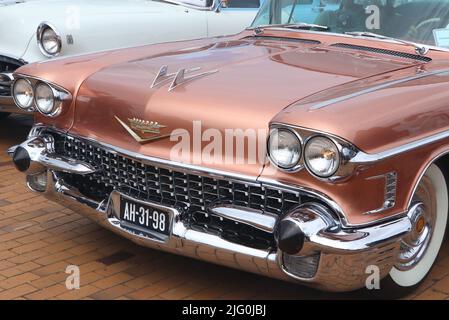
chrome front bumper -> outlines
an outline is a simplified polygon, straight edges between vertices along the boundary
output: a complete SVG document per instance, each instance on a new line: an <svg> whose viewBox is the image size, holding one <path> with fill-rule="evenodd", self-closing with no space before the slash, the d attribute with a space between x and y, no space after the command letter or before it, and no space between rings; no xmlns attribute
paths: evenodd
<svg viewBox="0 0 449 320"><path fill-rule="evenodd" d="M235 208L223 206L214 209L216 214L221 214L224 218L242 222L257 228L263 228L272 233L277 240L277 249L261 250L238 244L214 235L191 229L184 221L180 212L171 208L174 215L171 235L164 242L159 238L140 234L122 226L119 216L119 193L114 190L106 201L98 202L87 197L61 179L61 172L84 175L89 175L92 168L87 164L57 156L51 146L51 140L46 136L37 136L10 150L18 168L26 174L29 188L41 192L49 199L65 206L89 218L110 230L142 246L186 256L283 280L300 282L327 291L349 291L364 287L367 277L372 273L367 273L367 267L374 265L379 269L381 277L386 276L396 262L401 238L411 231L411 218L417 208L412 208L407 216L377 225L355 229L343 228L331 209L322 204L310 202L301 205L270 220L266 218L262 219L250 208ZM302 242L298 250L280 250L288 247L283 244L282 229L285 225L300 231ZM35 186L35 178L39 174L41 183L45 180L45 188ZM30 165L24 166L24 149L29 155Z"/></svg>

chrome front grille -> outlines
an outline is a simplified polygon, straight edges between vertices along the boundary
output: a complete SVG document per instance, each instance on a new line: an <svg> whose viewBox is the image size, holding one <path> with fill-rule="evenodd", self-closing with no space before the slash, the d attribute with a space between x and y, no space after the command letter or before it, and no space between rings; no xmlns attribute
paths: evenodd
<svg viewBox="0 0 449 320"><path fill-rule="evenodd" d="M0 73L11 73L15 71L16 69L25 64L23 61L5 56L0 55ZM2 77L0 77L0 96L10 96L11 88L11 83L8 81L1 81Z"/></svg>
<svg viewBox="0 0 449 320"><path fill-rule="evenodd" d="M294 207L307 200L305 196L297 192L281 190L259 184L239 181L224 177L219 178L204 174L186 172L153 164L144 163L110 151L89 141L69 136L52 133L55 138L55 147L57 153L74 159L83 161L92 165L98 170L95 174L87 176L63 175L66 182L78 188L80 192L93 199L99 201L107 199L112 191L116 190L124 194L140 200L155 202L174 207L182 213L182 218L191 228L217 235L228 240L258 248L269 248L274 246L273 235L247 225L238 223L215 216L208 211L208 207L213 204L224 203L261 210L261 214L270 213L280 215L287 212Z"/></svg>

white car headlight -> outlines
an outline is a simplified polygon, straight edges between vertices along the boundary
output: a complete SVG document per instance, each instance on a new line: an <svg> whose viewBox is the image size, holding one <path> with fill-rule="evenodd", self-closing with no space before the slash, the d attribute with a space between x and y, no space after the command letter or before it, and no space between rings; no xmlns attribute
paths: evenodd
<svg viewBox="0 0 449 320"><path fill-rule="evenodd" d="M326 178L330 177L336 173L339 168L340 164L340 153L338 148L334 142L330 139L326 137L321 136L317 136L312 138L306 143L304 156L305 158L305 162L307 167L312 173L321 178Z"/></svg>
<svg viewBox="0 0 449 320"><path fill-rule="evenodd" d="M271 161L277 166L282 169L289 170L295 169L298 165L300 161L302 152L302 144L298 135L292 131L287 129L274 129L270 134L268 146L268 150Z"/></svg>
<svg viewBox="0 0 449 320"><path fill-rule="evenodd" d="M57 32L54 27L53 27L47 23L42 23L38 28L37 33L37 37L38 45L41 51L45 56L50 57L58 56L62 48L62 43L60 35Z"/></svg>
<svg viewBox="0 0 449 320"><path fill-rule="evenodd" d="M14 82L14 83L12 91L13 98L16 104L19 108L27 110L32 108L33 107L33 103L34 95L33 87L30 81L26 79L19 79Z"/></svg>
<svg viewBox="0 0 449 320"><path fill-rule="evenodd" d="M41 82L36 85L35 90L35 104L37 109L42 113L46 115L50 115L56 112L57 107L55 103L55 98L54 93L51 87L45 83Z"/></svg>

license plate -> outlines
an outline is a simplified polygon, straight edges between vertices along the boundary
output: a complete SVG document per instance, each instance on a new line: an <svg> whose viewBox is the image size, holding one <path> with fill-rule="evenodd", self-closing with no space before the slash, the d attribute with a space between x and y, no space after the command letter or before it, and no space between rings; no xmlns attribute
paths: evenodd
<svg viewBox="0 0 449 320"><path fill-rule="evenodd" d="M170 233L170 222L171 212L152 205L139 202L122 196L120 200L120 217L122 221L128 225L136 226L140 230L152 233L156 232L168 236Z"/></svg>

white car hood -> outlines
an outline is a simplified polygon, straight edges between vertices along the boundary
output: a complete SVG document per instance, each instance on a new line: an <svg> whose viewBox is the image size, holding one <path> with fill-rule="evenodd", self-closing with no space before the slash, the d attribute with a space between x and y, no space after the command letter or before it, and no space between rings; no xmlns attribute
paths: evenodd
<svg viewBox="0 0 449 320"><path fill-rule="evenodd" d="M24 0L0 0L0 7L3 6L15 5L16 4L23 3L26 1Z"/></svg>
<svg viewBox="0 0 449 320"><path fill-rule="evenodd" d="M40 23L48 22L56 28L63 38L68 34L73 34L76 41L86 39L94 28L97 35L102 34L102 40L108 41L112 44L118 43L115 47L136 45L131 41L126 43L126 36L122 34L130 25L138 32L151 32L156 25L152 23L156 17L167 23L171 23L169 19L169 12L183 10L181 6L161 1L141 0L29 0L13 5L18 1L4 0L0 4L0 30L7 30L13 28L14 32L0 33L0 55L7 55L13 57L22 58L28 62L46 58L40 54L35 44L36 38L35 34ZM106 49L94 43L78 50L82 52L96 51ZM143 44L147 41L141 40L134 40L138 44ZM64 56L78 52L64 52ZM1 7L2 3L7 5ZM115 39L113 35L118 35Z"/></svg>
<svg viewBox="0 0 449 320"><path fill-rule="evenodd" d="M116 14L133 13L141 13L143 9L146 12L151 12L158 11L165 8L174 6L175 4L160 1L144 0L38 0L0 0L0 5L10 6L10 14L16 11L27 16L36 16L36 10L39 12L39 19L42 20L46 15L51 19L53 14L60 13L65 14L67 9L79 10L80 14L86 15L93 14ZM20 4L20 6L12 6L15 4Z"/></svg>

